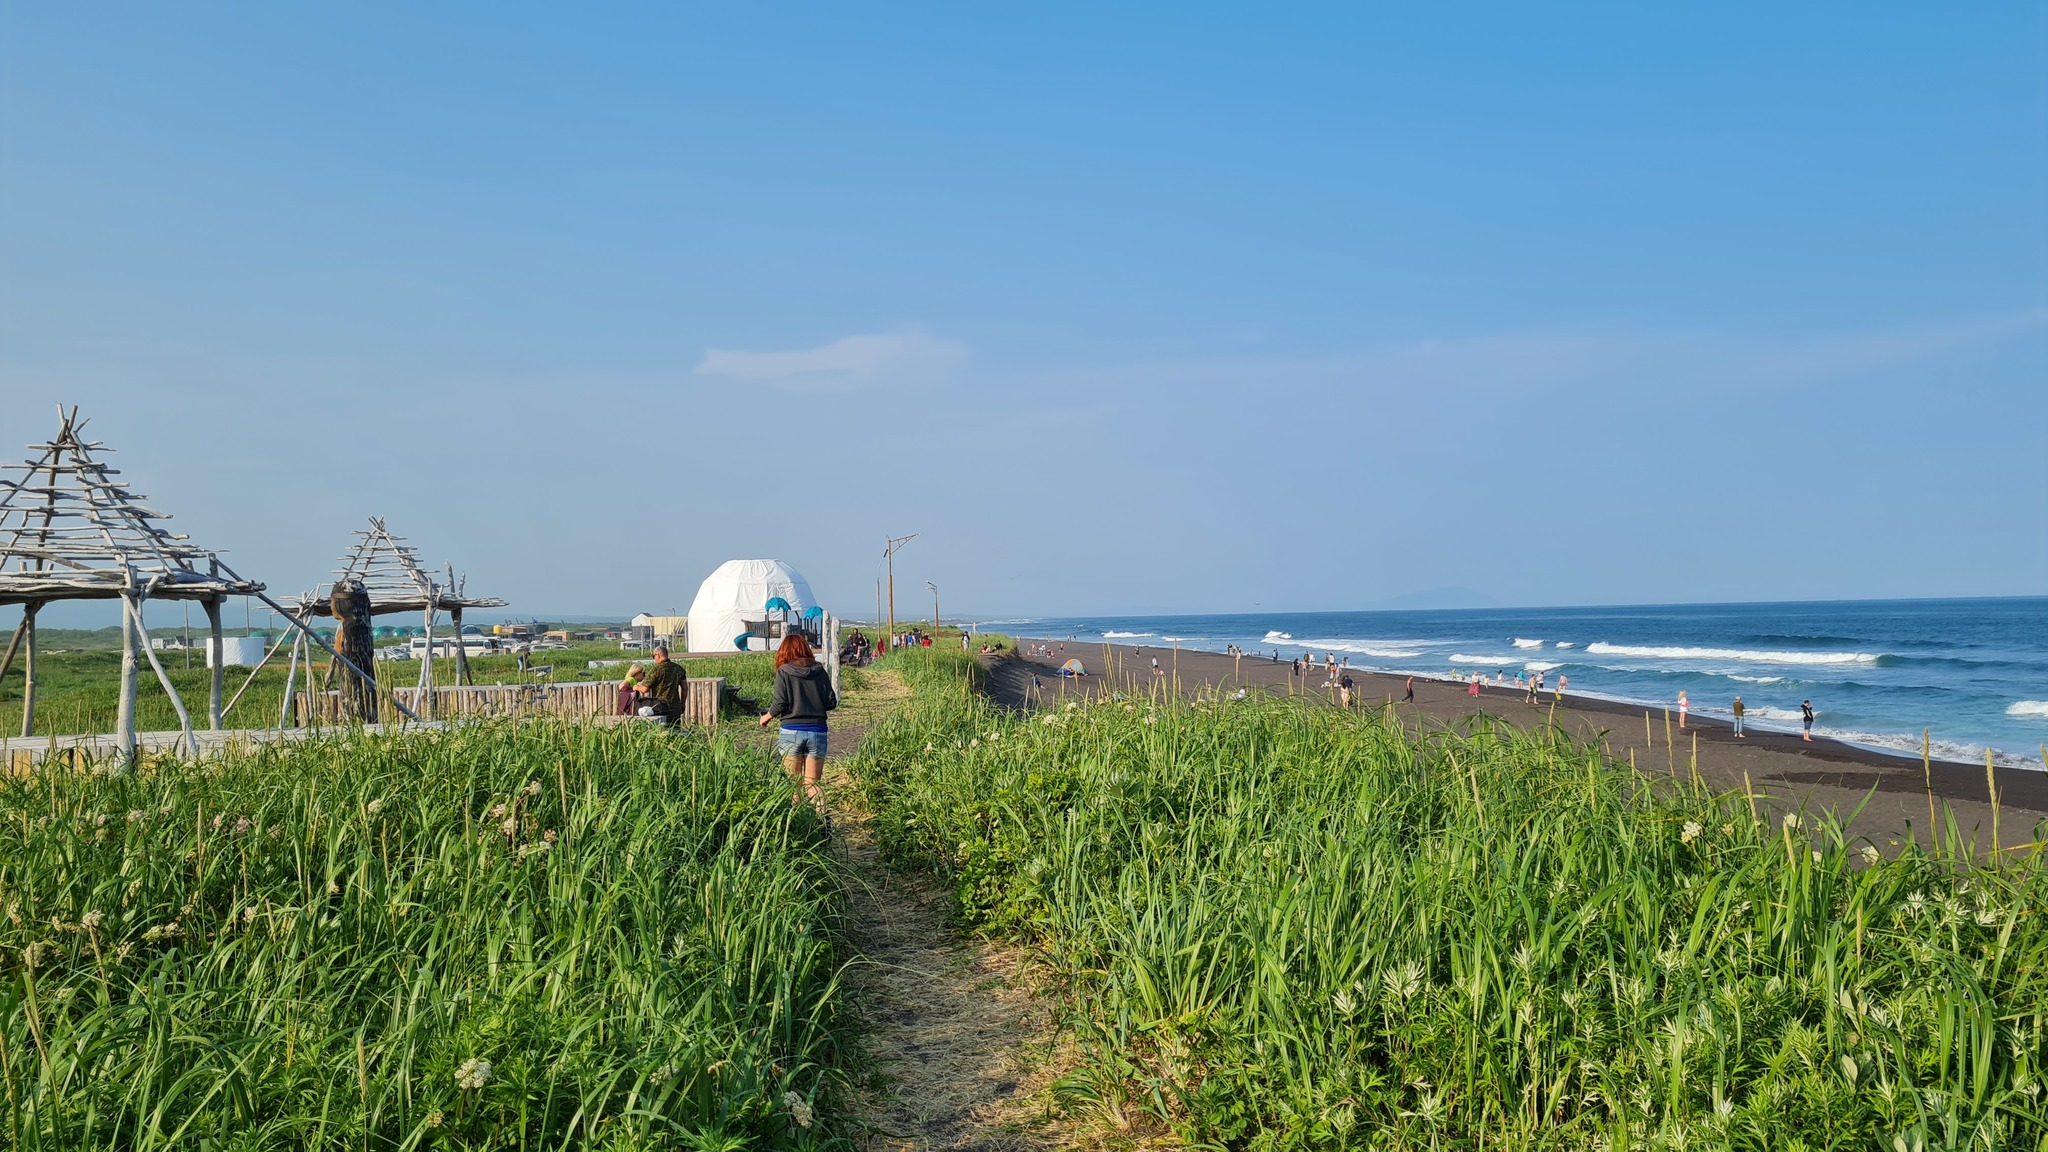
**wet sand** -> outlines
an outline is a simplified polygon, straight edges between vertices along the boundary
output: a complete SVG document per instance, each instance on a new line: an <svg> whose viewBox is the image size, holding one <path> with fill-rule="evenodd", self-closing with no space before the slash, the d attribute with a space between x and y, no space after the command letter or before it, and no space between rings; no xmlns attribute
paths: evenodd
<svg viewBox="0 0 2048 1152"><path fill-rule="evenodd" d="M1643 708L1570 695L1557 705L1547 691L1540 706L1527 705L1523 688L1483 688L1475 699L1463 683L1415 678L1415 703L1395 706L1415 724L1459 727L1479 712L1526 728L1553 722L1575 737L1600 743L1618 762L1630 760L1651 775L1688 778L1696 747L1699 774L1712 788L1740 794L1748 783L1763 810L1832 812L1883 848L1891 839L1927 838L1930 792L1941 821L1952 819L1961 836L1990 848L1993 821L1985 766L1932 761L1923 776L1922 762L1818 738L1809 743L1796 734L1756 731L1738 740L1727 723L1692 717L1682 732L1670 716L1670 744L1663 712L1651 713L1647 738ZM991 673L991 692L1012 704L1029 705L1032 673L1043 680L1043 696L1152 688L1151 660L1169 673L1156 679L1171 685L1176 664L1181 692L1246 689L1301 694L1335 703L1335 689L1324 687L1324 673L1293 677L1290 662L1165 648L1025 638L1021 645L1051 644L1055 657L1023 656L997 662ZM1998 767L1999 839L2006 849L2023 848L2048 834L2048 772ZM1354 706L1376 708L1402 700L1406 677L1353 670ZM1094 676L1062 682L1053 672L1068 657L1080 659ZM1106 647L1122 670L1102 668Z"/></svg>

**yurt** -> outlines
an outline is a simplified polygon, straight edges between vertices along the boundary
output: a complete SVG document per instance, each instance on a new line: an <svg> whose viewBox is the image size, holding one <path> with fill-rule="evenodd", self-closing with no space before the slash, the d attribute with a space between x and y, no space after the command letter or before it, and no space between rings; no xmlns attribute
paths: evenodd
<svg viewBox="0 0 2048 1152"><path fill-rule="evenodd" d="M778 559L743 559L726 561L703 581L690 607L687 626L688 650L694 653L732 653L742 649L750 624L767 619L769 602L779 599L789 607L777 611L794 620L817 603L805 578ZM765 651L767 642L757 636L750 641L750 650Z"/></svg>

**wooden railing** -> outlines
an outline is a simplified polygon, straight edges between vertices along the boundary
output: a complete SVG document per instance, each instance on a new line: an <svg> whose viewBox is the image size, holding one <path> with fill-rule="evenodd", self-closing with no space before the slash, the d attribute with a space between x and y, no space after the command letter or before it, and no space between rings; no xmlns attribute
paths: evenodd
<svg viewBox="0 0 2048 1152"><path fill-rule="evenodd" d="M399 688L393 693L400 702L421 716L439 720L459 720L501 716L552 716L568 719L588 719L615 715L617 684L610 682L578 682L563 684L484 685L434 688L430 712L421 688ZM693 678L687 682L682 723L709 727L717 724L725 683L723 677ZM340 692L301 692L295 695L294 723L299 726L343 724Z"/></svg>

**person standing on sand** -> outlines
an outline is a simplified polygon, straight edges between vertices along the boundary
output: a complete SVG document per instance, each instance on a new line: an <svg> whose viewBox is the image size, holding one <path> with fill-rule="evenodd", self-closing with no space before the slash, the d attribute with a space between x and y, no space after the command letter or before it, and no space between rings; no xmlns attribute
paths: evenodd
<svg viewBox="0 0 2048 1152"><path fill-rule="evenodd" d="M759 727L766 728L772 720L781 720L776 750L784 757L785 768L799 787L797 799L809 801L821 816L825 813L821 786L822 770L828 747L827 713L839 705L828 671L817 661L805 637L794 632L784 639L775 657L775 676L771 708L760 716Z"/></svg>
<svg viewBox="0 0 2048 1152"><path fill-rule="evenodd" d="M1566 695L1567 676L1561 673L1556 687L1554 699L1554 703L1561 703Z"/></svg>
<svg viewBox="0 0 2048 1152"><path fill-rule="evenodd" d="M1742 699L1739 695L1734 698L1732 706L1733 730L1735 738L1745 738L1744 728L1744 717L1745 707Z"/></svg>
<svg viewBox="0 0 2048 1152"><path fill-rule="evenodd" d="M1479 697L1481 693L1478 673L1474 673L1469 683L1468 694L1473 697Z"/></svg>
<svg viewBox="0 0 2048 1152"><path fill-rule="evenodd" d="M1803 701L1801 709L1803 730L1803 741L1812 742L1811 732L1815 717L1814 710L1810 699Z"/></svg>
<svg viewBox="0 0 2048 1152"><path fill-rule="evenodd" d="M1301 661L1299 657L1295 657L1291 664L1290 677L1299 677L1301 670Z"/></svg>
<svg viewBox="0 0 2048 1152"><path fill-rule="evenodd" d="M1414 691L1414 677L1411 675L1407 677L1404 698L1404 703L1414 703L1415 698Z"/></svg>
<svg viewBox="0 0 2048 1152"><path fill-rule="evenodd" d="M1339 679L1339 689L1341 705L1346 709L1351 708L1354 683L1352 678L1347 671Z"/></svg>
<svg viewBox="0 0 2048 1152"><path fill-rule="evenodd" d="M1681 730L1685 729L1689 705L1686 692L1681 690L1678 696L1679 726Z"/></svg>

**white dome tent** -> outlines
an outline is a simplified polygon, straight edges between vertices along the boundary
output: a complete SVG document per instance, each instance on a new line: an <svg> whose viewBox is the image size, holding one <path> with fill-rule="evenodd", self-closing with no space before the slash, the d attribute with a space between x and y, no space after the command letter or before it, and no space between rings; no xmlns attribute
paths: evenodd
<svg viewBox="0 0 2048 1152"><path fill-rule="evenodd" d="M687 626L688 650L693 653L731 653L741 650L740 640L749 632L749 625L768 618L767 604L778 597L788 605L787 618L796 620L817 603L805 577L776 559L744 559L725 562L703 581L690 607ZM749 637L747 650L764 651L768 647L765 638Z"/></svg>

